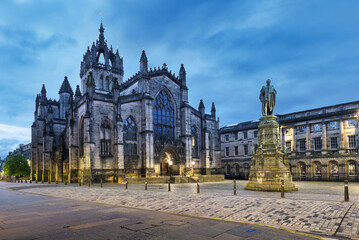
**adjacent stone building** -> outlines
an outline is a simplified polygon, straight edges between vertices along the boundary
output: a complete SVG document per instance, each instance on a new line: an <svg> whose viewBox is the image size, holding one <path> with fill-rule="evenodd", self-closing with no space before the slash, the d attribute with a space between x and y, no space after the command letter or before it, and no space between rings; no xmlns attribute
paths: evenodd
<svg viewBox="0 0 359 240"><path fill-rule="evenodd" d="M358 152L358 144L359 130L358 125L359 101L346 103L282 115L276 115L280 126L281 140L282 148L288 155L292 174L294 180L341 180L345 179L354 180L358 180L358 165L359 161ZM222 127L221 132L222 166L225 172L227 178L247 178L251 161L251 157L255 148L257 143L258 121L250 121L228 126Z"/></svg>
<svg viewBox="0 0 359 240"><path fill-rule="evenodd" d="M59 100L47 99L45 85L42 86L41 94L36 95L34 121L32 128L32 177L38 180L65 180L75 182L79 179L97 181L101 178L109 180L120 180L126 177L151 177L173 175L189 175L194 174L209 175L221 172L219 123L216 119L216 110L213 102L210 115L205 113L205 107L201 99L198 110L188 104L188 92L185 67L181 65L178 76L170 71L165 63L161 67L149 68L145 51L142 51L139 63L139 71L127 80L123 81L124 73L123 60L118 51L114 52L105 39L103 26L101 21L98 38L84 54L80 69L81 89L78 84L74 93L66 76L59 90Z"/></svg>

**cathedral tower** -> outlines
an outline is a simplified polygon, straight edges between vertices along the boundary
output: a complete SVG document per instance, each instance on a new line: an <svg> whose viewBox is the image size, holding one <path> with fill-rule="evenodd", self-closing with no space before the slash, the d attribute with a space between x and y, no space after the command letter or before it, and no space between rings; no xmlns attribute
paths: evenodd
<svg viewBox="0 0 359 240"><path fill-rule="evenodd" d="M119 56L118 48L114 54L112 47L108 48L104 35L104 30L103 25L101 20L101 24L99 30L99 39L95 41L97 42L92 44L91 48L88 47L87 51L83 56L83 60L81 63L80 75L82 86L82 91L84 94L87 93L87 85L86 85L90 72L91 72L95 82L95 91L100 92L107 93L111 92L112 87L114 82L116 81L121 84L123 80L124 73L123 66L123 58Z"/></svg>

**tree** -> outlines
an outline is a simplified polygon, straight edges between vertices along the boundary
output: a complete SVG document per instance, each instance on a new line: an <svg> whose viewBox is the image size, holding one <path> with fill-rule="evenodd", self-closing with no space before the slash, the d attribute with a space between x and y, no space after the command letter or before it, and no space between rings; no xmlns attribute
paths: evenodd
<svg viewBox="0 0 359 240"><path fill-rule="evenodd" d="M30 174L30 167L26 159L26 157L20 154L15 154L7 158L6 162L5 160L4 168L5 176L20 175L21 175L25 176Z"/></svg>

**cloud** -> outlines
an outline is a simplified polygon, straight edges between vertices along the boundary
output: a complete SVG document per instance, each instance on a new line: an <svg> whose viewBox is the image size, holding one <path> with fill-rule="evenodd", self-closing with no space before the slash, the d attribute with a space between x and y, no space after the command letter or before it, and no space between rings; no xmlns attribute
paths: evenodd
<svg viewBox="0 0 359 240"><path fill-rule="evenodd" d="M190 104L196 108L201 98L204 102L208 113L213 100L216 104L217 114L221 120L221 126L229 124L258 118L260 114L259 90L267 78L271 78L278 92L277 105L274 113L281 114L345 102L357 100L357 80L359 76L359 49L356 45L359 41L359 29L354 27L359 23L358 1L341 2L320 0L316 1L254 1L250 0L236 1L192 1L188 0L167 2L163 0L149 1L24 1L4 1L0 10L0 73L0 123L30 128L33 118L35 96L40 91L42 83L46 84L49 97L56 98L64 76L68 76L73 89L80 83L79 76L80 63L88 45L97 39L100 17L99 13L103 12L106 39L114 48L118 47L121 55L124 59L125 80L139 70L139 58L143 47L146 51L150 67L159 66L166 62L171 70L177 75L181 62L186 66Z"/></svg>
<svg viewBox="0 0 359 240"><path fill-rule="evenodd" d="M0 124L0 157L3 158L11 151L17 148L21 143L26 144L30 142L31 140L31 129L22 127L4 124Z"/></svg>

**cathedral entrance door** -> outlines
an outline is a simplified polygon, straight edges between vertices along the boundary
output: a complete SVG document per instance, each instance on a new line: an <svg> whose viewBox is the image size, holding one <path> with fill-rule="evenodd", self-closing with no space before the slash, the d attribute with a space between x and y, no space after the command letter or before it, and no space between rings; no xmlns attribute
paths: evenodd
<svg viewBox="0 0 359 240"><path fill-rule="evenodd" d="M168 153L170 152L165 152L161 157L161 161L160 166L161 176L170 176L171 174L171 168L173 163L173 159L172 154Z"/></svg>

